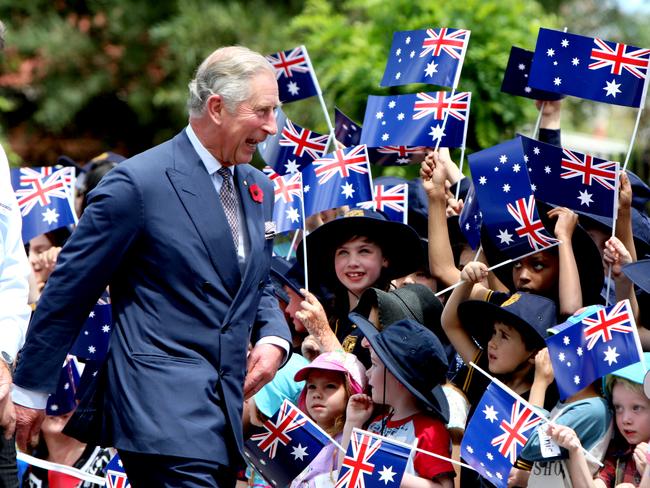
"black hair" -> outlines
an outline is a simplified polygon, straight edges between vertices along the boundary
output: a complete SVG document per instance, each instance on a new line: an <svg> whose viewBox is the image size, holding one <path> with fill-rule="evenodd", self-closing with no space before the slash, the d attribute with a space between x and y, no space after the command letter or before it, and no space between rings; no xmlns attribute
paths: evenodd
<svg viewBox="0 0 650 488"><path fill-rule="evenodd" d="M102 160L97 162L91 163L84 180L83 199L81 206L82 213L87 206L87 199L88 193L94 189L105 175L118 164L109 160Z"/></svg>

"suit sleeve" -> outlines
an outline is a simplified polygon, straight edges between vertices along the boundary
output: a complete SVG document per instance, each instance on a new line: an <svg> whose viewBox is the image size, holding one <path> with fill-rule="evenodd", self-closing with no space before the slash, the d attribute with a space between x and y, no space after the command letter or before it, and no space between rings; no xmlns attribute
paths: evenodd
<svg viewBox="0 0 650 488"><path fill-rule="evenodd" d="M127 167L121 166L111 171L90 194L89 203L75 231L62 250L55 269L48 281L33 318L15 375L14 383L26 389L43 392L50 392L55 390L61 365L94 304L108 284L114 272L137 237L142 226L143 214L143 201L141 193Z"/></svg>

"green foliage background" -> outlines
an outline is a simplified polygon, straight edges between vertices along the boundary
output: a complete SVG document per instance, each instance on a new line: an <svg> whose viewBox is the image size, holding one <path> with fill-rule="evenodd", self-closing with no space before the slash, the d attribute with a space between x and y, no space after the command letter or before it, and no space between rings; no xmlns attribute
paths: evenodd
<svg viewBox="0 0 650 488"><path fill-rule="evenodd" d="M587 0L543 2L552 12L544 10L541 2L517 0L465 0L461 2L415 2L408 0L211 1L198 0L143 2L132 0L23 0L18 8L15 1L0 0L0 17L7 26L7 43L0 68L0 124L15 151L13 161L51 164L62 152L82 162L108 148L130 155L170 137L186 123L185 103L188 83L199 62L217 46L240 43L265 54L306 44L332 116L335 105L361 123L368 94L405 93L436 89L420 84L388 89L379 87L393 31L442 26L471 29L472 33L459 89L472 92L471 122L468 133L468 150L475 150L495 144L534 123L536 114L532 101L500 93L502 75L511 45L533 49L539 26L561 28L562 12L594 4ZM610 23L600 24L599 34L612 33L625 42L625 33L648 37L640 22L621 29L627 19L609 2L599 2L596 11L609 16ZM288 115L300 124L321 131L328 130L317 99L285 105ZM572 31L589 35L592 25L578 25ZM388 172L407 173L415 169L395 168Z"/></svg>

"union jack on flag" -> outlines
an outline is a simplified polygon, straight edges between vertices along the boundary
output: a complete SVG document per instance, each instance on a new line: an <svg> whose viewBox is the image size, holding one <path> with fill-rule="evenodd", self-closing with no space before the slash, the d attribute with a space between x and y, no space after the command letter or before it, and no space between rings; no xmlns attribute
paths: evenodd
<svg viewBox="0 0 650 488"><path fill-rule="evenodd" d="M271 167L267 165L265 166L264 166L262 170L265 175L272 181L280 177L280 174L279 174Z"/></svg>
<svg viewBox="0 0 650 488"><path fill-rule="evenodd" d="M418 56L424 57L430 54L435 57L440 56L441 51L455 59L460 60L463 55L466 43L466 40L469 36L469 31L461 29L456 30L446 28L426 29L426 36L422 44L422 50Z"/></svg>
<svg viewBox="0 0 650 488"><path fill-rule="evenodd" d="M507 209L511 216L516 220L519 225L515 230L518 236L527 238L530 247L536 250L541 250L550 246L558 242L558 240L550 237L546 232L541 220L536 215L535 197L530 195L526 198L522 198L515 201L514 204L510 203L507 205Z"/></svg>
<svg viewBox="0 0 650 488"><path fill-rule="evenodd" d="M331 157L323 157L312 162L315 174L319 179L318 181L321 185L327 182L336 175L342 178L348 178L351 172L355 172L359 174L368 174L369 170L367 154L367 149L365 145L359 145L347 151L343 149L339 149L332 153Z"/></svg>
<svg viewBox="0 0 650 488"><path fill-rule="evenodd" d="M642 350L634 317L631 311L629 301L625 300L610 307L595 305L579 310L565 322L551 329L552 334L546 340L555 378L561 399L565 399L578 392L598 379L619 369L641 360Z"/></svg>
<svg viewBox="0 0 650 488"><path fill-rule="evenodd" d="M605 41L599 38L594 38L595 47L591 49L591 60L593 61L588 67L591 71L609 66L611 74L620 75L623 68L637 78L644 79L647 75L649 59L650 49L638 49L624 44Z"/></svg>
<svg viewBox="0 0 650 488"><path fill-rule="evenodd" d="M577 154L567 149L563 149L564 158L562 160L561 167L567 171L561 174L561 178L566 179L580 177L583 185L591 185L593 180L609 190L615 190L616 174L617 162L609 161L604 161L599 163L595 162L593 156L585 154Z"/></svg>
<svg viewBox="0 0 650 488"><path fill-rule="evenodd" d="M390 166L399 166L414 163L419 163L424 159L426 151L428 150L428 146L379 146L381 147L368 148L368 155L370 163L375 165Z"/></svg>
<svg viewBox="0 0 650 488"><path fill-rule="evenodd" d="M402 85L410 83L425 83L434 85L455 87L458 83L470 35L470 30L456 29L444 27L405 31L398 31L393 34L393 38L381 86L389 86Z"/></svg>
<svg viewBox="0 0 650 488"><path fill-rule="evenodd" d="M625 334L632 333L634 329L632 323L630 314L625 301L621 301L609 310L601 309L596 312L595 317L586 317L581 321L585 326L584 330L585 338L587 341L587 349L591 350L598 341L605 343L612 340L614 332Z"/></svg>
<svg viewBox="0 0 650 488"><path fill-rule="evenodd" d="M280 408L264 426L268 430L268 434L260 434L252 437L245 442L244 451L247 459L264 478L271 484L278 487L288 486L324 448L332 443L332 439L310 419L286 399Z"/></svg>
<svg viewBox="0 0 650 488"><path fill-rule="evenodd" d="M274 459L279 443L285 446L292 440L288 433L304 425L308 421L304 415L300 415L300 411L288 402L282 404L276 420L269 419L263 423L266 432L251 436L251 440L255 441L260 449L264 452L268 451L269 458Z"/></svg>
<svg viewBox="0 0 650 488"><path fill-rule="evenodd" d="M391 220L406 224L408 211L408 184L404 183L395 185L386 185L380 184L374 185L374 201L360 203L358 206L362 208L371 209L382 212Z"/></svg>
<svg viewBox="0 0 650 488"><path fill-rule="evenodd" d="M499 488L507 487L508 476L522 448L536 427L545 420L527 406L520 398L516 398L502 388L496 382L491 382L469 421L461 445L461 456L469 464L484 478Z"/></svg>
<svg viewBox="0 0 650 488"><path fill-rule="evenodd" d="M305 46L299 46L293 49L272 54L266 57L273 67L278 81L280 100L285 103L302 99L317 95L319 90L314 72Z"/></svg>
<svg viewBox="0 0 650 488"><path fill-rule="evenodd" d="M302 173L295 173L282 176L273 179L275 198L275 203L273 211L273 220L276 224L276 232L280 233L298 229L302 227L303 198L302 179Z"/></svg>
<svg viewBox="0 0 650 488"><path fill-rule="evenodd" d="M493 438L491 442L492 446L498 447L498 451L514 465L518 454L519 449L525 445L527 438L524 433L540 423L542 419L528 407L517 400L513 403L509 420L504 419L499 423L499 427L504 433Z"/></svg>
<svg viewBox="0 0 650 488"><path fill-rule="evenodd" d="M346 455L343 461L335 488L374 488L385 487L388 482L393 483L395 487L400 485L411 450L410 446L402 444L369 432L354 429Z"/></svg>
<svg viewBox="0 0 650 488"><path fill-rule="evenodd" d="M300 126L287 118L282 109L278 107L276 114L278 130L275 135L267 137L265 141L258 145L258 149L262 158L277 174L282 175L301 171L314 160L324 155L329 139L329 135L322 135Z"/></svg>
<svg viewBox="0 0 650 488"><path fill-rule="evenodd" d="M313 159L317 159L321 157L326 149L329 135L320 135L308 129L297 127L291 120L287 119L287 123L282 130L282 136L279 142L280 146L293 147L293 154L302 158L305 152Z"/></svg>
<svg viewBox="0 0 650 488"><path fill-rule="evenodd" d="M105 469L106 473L106 486L109 488L130 488L131 486L124 469L119 454L116 453L111 459Z"/></svg>
<svg viewBox="0 0 650 488"><path fill-rule="evenodd" d="M44 168L27 168L11 169L11 175L12 185L23 220L22 233L23 242L28 242L31 238L58 228L76 224L77 218L74 209L74 197L73 193L74 181L74 167L65 167L58 169Z"/></svg>
<svg viewBox="0 0 650 488"><path fill-rule="evenodd" d="M470 93L466 92L456 93L452 98L452 94L447 92L437 92L432 94L426 93L417 93L416 95L418 100L415 102L413 119L418 119L432 115L435 120L444 120L446 113L460 121L466 121L469 105Z"/></svg>

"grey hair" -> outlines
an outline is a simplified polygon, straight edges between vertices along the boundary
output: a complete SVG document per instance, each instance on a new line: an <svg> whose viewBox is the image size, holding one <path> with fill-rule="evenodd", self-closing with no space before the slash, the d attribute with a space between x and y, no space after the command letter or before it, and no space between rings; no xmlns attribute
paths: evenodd
<svg viewBox="0 0 650 488"><path fill-rule="evenodd" d="M208 98L215 93L222 96L227 110L232 113L238 104L250 98L250 79L259 72L266 70L275 76L274 69L266 58L260 54L242 46L230 46L217 49L201 63L196 72L195 78L188 85L189 89L188 110L190 116L198 116L203 114Z"/></svg>

